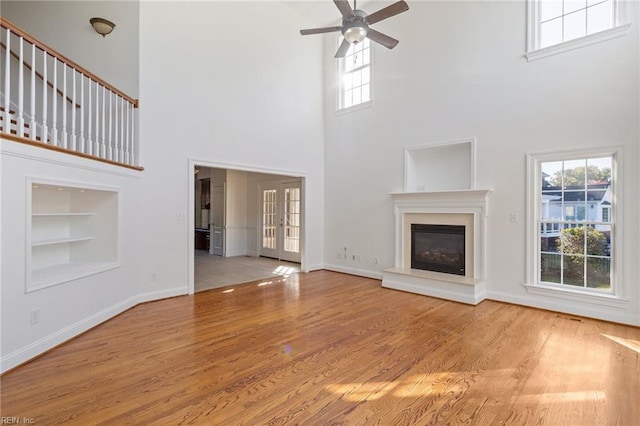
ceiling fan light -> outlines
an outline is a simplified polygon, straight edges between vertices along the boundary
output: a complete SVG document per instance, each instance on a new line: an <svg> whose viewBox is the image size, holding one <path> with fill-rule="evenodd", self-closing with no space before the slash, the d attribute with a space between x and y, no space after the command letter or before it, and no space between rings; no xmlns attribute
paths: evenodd
<svg viewBox="0 0 640 426"><path fill-rule="evenodd" d="M353 26L346 29L343 34L344 38L350 43L353 44L362 42L365 38L367 34L367 29L362 26Z"/></svg>

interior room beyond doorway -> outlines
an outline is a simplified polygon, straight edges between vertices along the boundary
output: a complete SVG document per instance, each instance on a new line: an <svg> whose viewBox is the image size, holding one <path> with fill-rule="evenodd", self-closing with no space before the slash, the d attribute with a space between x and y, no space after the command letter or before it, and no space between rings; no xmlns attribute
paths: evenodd
<svg viewBox="0 0 640 426"><path fill-rule="evenodd" d="M193 263L194 290L197 291L295 273L301 270L303 238L303 178L251 171L211 167L195 164L194 169L193 202Z"/></svg>

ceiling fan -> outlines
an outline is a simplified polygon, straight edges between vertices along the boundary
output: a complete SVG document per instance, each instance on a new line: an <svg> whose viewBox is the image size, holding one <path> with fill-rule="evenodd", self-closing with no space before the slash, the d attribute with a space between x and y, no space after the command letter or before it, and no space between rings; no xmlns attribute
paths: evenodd
<svg viewBox="0 0 640 426"><path fill-rule="evenodd" d="M344 37L343 41L335 54L335 58L340 58L345 56L351 44L360 43L365 37L390 49L395 47L399 41L369 27L371 25L401 13L409 9L408 4L403 0L398 1L369 15L365 12L356 8L356 0L352 9L348 0L333 0L342 15L342 25L339 26L300 30L301 35L317 34L341 31Z"/></svg>

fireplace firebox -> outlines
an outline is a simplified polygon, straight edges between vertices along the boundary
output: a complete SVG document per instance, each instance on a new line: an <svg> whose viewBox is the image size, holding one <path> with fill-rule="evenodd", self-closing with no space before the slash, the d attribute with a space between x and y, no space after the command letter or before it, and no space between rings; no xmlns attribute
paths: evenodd
<svg viewBox="0 0 640 426"><path fill-rule="evenodd" d="M465 226L451 225L411 224L411 268L416 269L460 275L465 276Z"/></svg>

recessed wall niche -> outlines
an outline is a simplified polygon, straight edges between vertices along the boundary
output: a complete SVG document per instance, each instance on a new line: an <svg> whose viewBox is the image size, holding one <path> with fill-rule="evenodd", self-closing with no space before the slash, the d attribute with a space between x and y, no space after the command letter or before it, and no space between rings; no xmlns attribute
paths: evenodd
<svg viewBox="0 0 640 426"><path fill-rule="evenodd" d="M27 189L29 201L27 227L27 270L26 291L30 292L102 272L119 267L118 189L97 186L77 185L67 182L28 178Z"/></svg>
<svg viewBox="0 0 640 426"><path fill-rule="evenodd" d="M405 192L421 192L455 190L467 190L475 188L475 139L466 139L453 141L405 148Z"/></svg>

